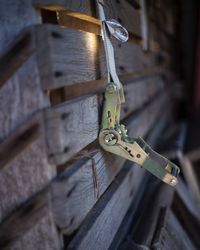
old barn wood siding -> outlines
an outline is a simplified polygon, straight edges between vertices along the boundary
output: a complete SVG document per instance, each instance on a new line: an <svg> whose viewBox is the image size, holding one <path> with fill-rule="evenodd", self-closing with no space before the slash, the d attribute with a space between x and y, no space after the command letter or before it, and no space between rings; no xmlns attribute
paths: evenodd
<svg viewBox="0 0 200 250"><path fill-rule="evenodd" d="M0 81L0 198L0 249L40 249L44 250L66 248L68 244L70 249L108 249L114 238L127 211L142 183L145 171L119 157L104 152L98 145L98 134L102 108L103 96L107 74L105 57L100 34L100 24L94 1L34 0L22 1L19 6L14 0L9 0L0 4L1 24L3 31L0 41L1 46L0 67L1 74ZM130 41L124 44L113 41L115 51L117 72L124 85L126 102L122 107L122 120L128 127L130 136L145 136L156 145L158 138L171 114L171 88L168 82L169 72L168 67L170 60L165 55L162 62L157 59L163 53L156 42L152 45L153 50L148 53L143 53L140 22L140 6L125 0L106 2L106 16L115 18L130 31Z"/></svg>
<svg viewBox="0 0 200 250"><path fill-rule="evenodd" d="M137 181L141 179L137 173L138 168L134 169L133 164L129 162L122 170L100 201L86 218L85 222L76 236L73 240L68 247L68 249L94 249L98 245L99 249L107 249L111 243L116 232L134 196L137 185ZM141 170L140 174L141 176L143 172Z"/></svg>
<svg viewBox="0 0 200 250"><path fill-rule="evenodd" d="M65 166L68 168L52 183L53 203L53 207L56 223L65 234L69 234L78 228L78 227L89 211L94 205L112 182L126 160L119 157L104 152L98 148L93 152L92 150L82 154L83 159L77 162L72 166ZM161 96L160 100L155 101L151 104L136 118L129 122L128 128L130 128L130 133L136 135L144 136L149 132L148 130L154 125L156 125L156 119L161 116L162 109L167 103L168 99ZM63 172L65 165L61 166ZM158 110L156 110L156 106L160 106ZM66 195L69 199L65 199Z"/></svg>

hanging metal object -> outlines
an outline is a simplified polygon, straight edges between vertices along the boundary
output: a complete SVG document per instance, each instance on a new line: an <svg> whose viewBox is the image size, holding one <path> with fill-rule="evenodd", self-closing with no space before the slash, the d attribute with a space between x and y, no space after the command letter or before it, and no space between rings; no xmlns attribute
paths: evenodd
<svg viewBox="0 0 200 250"><path fill-rule="evenodd" d="M111 35L121 42L124 43L122 42L127 42L129 38L129 36L128 32L119 22L114 19L108 19L110 20L105 20L105 22L109 31Z"/></svg>
<svg viewBox="0 0 200 250"><path fill-rule="evenodd" d="M123 37L127 37L125 30L121 25L112 22L112 25L108 26L105 19L104 9L103 8L104 4L103 0L98 0L99 16L101 20L103 41L105 50L108 73L108 82L105 93L101 127L99 135L99 142L102 148L107 151L134 162L140 165L158 178L171 186L175 186L178 182L177 177L180 171L178 167L167 159L154 151L141 137L133 138L129 137L125 126L120 123L120 118L121 104L125 102L123 86L118 77L116 71L113 47L109 37L108 31L112 31L117 37L125 41Z"/></svg>

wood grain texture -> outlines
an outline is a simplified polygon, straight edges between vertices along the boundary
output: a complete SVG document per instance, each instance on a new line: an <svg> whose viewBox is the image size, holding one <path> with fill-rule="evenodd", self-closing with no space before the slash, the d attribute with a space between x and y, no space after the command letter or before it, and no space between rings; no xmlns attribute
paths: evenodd
<svg viewBox="0 0 200 250"><path fill-rule="evenodd" d="M48 60L41 64L41 71L42 85L43 89L52 89L64 86L69 86L75 83L86 82L103 78L107 76L104 51L100 37L90 33L81 31L74 31L70 29L66 29L55 25L44 25L35 27L35 30L38 43L38 48L43 47L38 52L38 61L44 60L44 54L47 55ZM154 61L153 55L144 55L141 48L137 45L131 43L121 44L113 40L114 49L115 47L116 65L118 74L132 73L139 70L146 70ZM45 34L45 38L40 40L40 34ZM44 39L48 45L49 46L44 46ZM74 67L75 64L78 67Z"/></svg>
<svg viewBox="0 0 200 250"><path fill-rule="evenodd" d="M125 118L139 108L156 95L156 93L160 92L164 89L164 85L162 79L159 77L150 77L144 80L138 80L137 82L128 84L124 86L124 90L125 94L126 102L122 105L121 118Z"/></svg>
<svg viewBox="0 0 200 250"><path fill-rule="evenodd" d="M53 217L49 208L47 208L45 212L45 214L38 222L33 224L29 231L25 231L23 235L16 241L14 241L12 245L9 249L16 250L18 250L27 249L27 245L29 250L36 250L34 249L41 250L60 250L62 247L62 243L61 238L55 226Z"/></svg>
<svg viewBox="0 0 200 250"><path fill-rule="evenodd" d="M1 19L1 24L0 45L0 55L4 52L8 45L9 44L14 40L25 27L35 24L40 22L39 16L35 10L32 5L32 1L30 0L20 0L20 2L11 0L2 0L1 3L0 13Z"/></svg>
<svg viewBox="0 0 200 250"><path fill-rule="evenodd" d="M69 102L64 103L54 107L45 110L44 114L46 126L46 136L50 159L56 164L61 164L65 162L94 140L97 138L98 129L99 125L98 116L98 105L97 96L92 96L85 99L80 99L75 101Z"/></svg>
<svg viewBox="0 0 200 250"><path fill-rule="evenodd" d="M141 27L140 16L140 12L137 10L126 1L124 0L114 1L116 0L111 0L109 1L105 1L105 10L106 18L111 19L109 18L113 18L119 21L130 33L134 34L141 35Z"/></svg>
<svg viewBox="0 0 200 250"><path fill-rule="evenodd" d="M106 18L108 19L113 18L117 20L128 29L129 32L134 33L140 35L140 13L126 1L120 0L118 1L113 0L109 1L105 1L105 10ZM77 18L80 20L79 18L80 16L82 20L86 19L85 20L89 19L89 17L93 17L98 18L96 3L90 0L80 1L71 1L61 0L57 1L53 0L33 0L33 4L40 8L45 8L50 10L54 10L61 11L66 10L66 15L69 10L71 14L72 12L76 13ZM71 25L66 22L66 26ZM62 24L64 24L64 20L62 20Z"/></svg>
<svg viewBox="0 0 200 250"><path fill-rule="evenodd" d="M46 33L45 41L49 46L42 49L38 51L39 55L39 62L45 54L43 53L51 55L46 64L43 64L41 74L42 80L42 87L45 89L53 88L57 88L62 86L71 85L74 83L88 81L97 79L99 70L97 51L98 41L97 36L89 33L79 31L75 31L67 29L62 28L54 25L45 25L36 27L37 38L41 36L39 35ZM40 47L41 43L44 43L44 40L40 41L38 46ZM75 64L78 67L74 67Z"/></svg>
<svg viewBox="0 0 200 250"><path fill-rule="evenodd" d="M33 44L32 35L30 30L27 31L23 32L7 47L5 52L1 55L0 60L0 69L1 73L0 84L0 88L16 71L29 57L33 52Z"/></svg>
<svg viewBox="0 0 200 250"><path fill-rule="evenodd" d="M38 8L42 8L57 11L67 9L72 10L70 11L78 12L89 15L92 15L93 11L92 9L93 5L91 5L91 1L89 0L82 1L80 0L75 1L71 0L32 0L33 5L34 5Z"/></svg>
<svg viewBox="0 0 200 250"><path fill-rule="evenodd" d="M165 213L162 223L160 220L159 224L161 224L156 233L156 237L153 242L152 247L153 250L160 249L175 249L173 250L185 249L189 250L196 249L188 236L172 211L170 209Z"/></svg>
<svg viewBox="0 0 200 250"><path fill-rule="evenodd" d="M0 224L0 245L1 249L28 249L46 249L60 249L59 237L53 219L51 212L48 205L49 199L47 190L46 189L41 193L36 196L31 198L28 202L25 203Z"/></svg>
<svg viewBox="0 0 200 250"><path fill-rule="evenodd" d="M95 80L87 82L76 83L76 84L64 87L63 87L53 90L50 91L49 98L52 105L54 105L65 101L71 99L86 95L104 93L106 84L107 83L106 79L98 79L100 80ZM153 89L150 89L149 92L151 93L155 90L155 86L153 87L153 82L152 84L148 83L153 81L156 86L158 86L158 89L162 89L165 85L164 81L162 79L162 75L165 75L166 73L165 69L156 66L154 67L148 67L144 70L136 71L133 73L124 74L119 76L121 82L123 83L125 92L126 92L126 87L125 85L131 84L135 85L137 84L141 86L143 89L142 85L146 85L145 83L145 82L152 86ZM149 94L145 92L141 97L141 98L149 96ZM144 86L145 91L148 90ZM157 83L159 82L160 84Z"/></svg>
<svg viewBox="0 0 200 250"><path fill-rule="evenodd" d="M33 54L26 62L23 66L18 69L12 77L7 80L0 90L0 107L1 105L0 114L0 128L1 126L0 135L0 143L18 126L27 120L33 113L49 104L45 100L44 93L41 91L39 74L36 62L36 58Z"/></svg>
<svg viewBox="0 0 200 250"><path fill-rule="evenodd" d="M45 110L44 114L46 126L46 137L48 148L48 154L51 160L57 165L63 164L67 161L82 149L95 140L97 137L100 122L98 119L98 109L99 103L96 96L92 96L88 98L70 102L70 101L61 104L50 108ZM163 96L158 99L161 101L155 102L148 107L142 115L142 118L133 120L133 123L138 125L132 126L134 129L133 133L137 135L143 134L144 126L147 132L150 125L153 120L159 109L156 105L160 104L166 100ZM124 115L134 111L134 107L132 109L133 101L127 103L124 107ZM149 117L148 112L156 112ZM138 104L142 105L141 104L140 99Z"/></svg>
<svg viewBox="0 0 200 250"><path fill-rule="evenodd" d="M59 11L58 16L58 24L61 26L72 29L84 31L92 33L97 35L101 35L101 31L100 20L91 17L85 16L79 13L75 13L70 11L71 10L67 11L66 10L64 11Z"/></svg>
<svg viewBox="0 0 200 250"><path fill-rule="evenodd" d="M39 113L28 123L21 127L13 134L4 148L2 152L3 144L1 150L2 153L1 158L1 162L4 163L4 168L0 172L0 195L1 199L0 206L0 221L1 221L18 206L27 200L31 196L37 192L45 187L52 179L55 174L55 166L50 164L47 159L46 148L44 137L43 119ZM38 127L38 131L39 135L33 138L35 139L29 143L26 140L28 135L24 137L23 129L26 134L26 131L30 131L30 128L34 127L36 123ZM23 144L23 138L27 144L25 147ZM9 155L10 155L10 159L7 159ZM13 152L17 150L17 153Z"/></svg>
<svg viewBox="0 0 200 250"><path fill-rule="evenodd" d="M139 168L135 168L131 162L123 168L115 180L101 199L85 219L84 223L74 238L69 245L67 249L95 249L98 245L98 249L108 249L116 232L119 227L122 220L126 213L135 194L137 185L142 179L144 172L139 170Z"/></svg>
<svg viewBox="0 0 200 250"><path fill-rule="evenodd" d="M66 164L67 168L52 184L53 211L56 223L65 234L70 234L76 230L90 210L99 199L112 182L126 160L98 149L98 152L88 151L78 157L83 159L72 165ZM144 136L155 123L158 116L161 112L162 108L166 101L166 99L161 96L159 100L154 102L148 106L146 108L137 118L130 121L128 127L132 136Z"/></svg>

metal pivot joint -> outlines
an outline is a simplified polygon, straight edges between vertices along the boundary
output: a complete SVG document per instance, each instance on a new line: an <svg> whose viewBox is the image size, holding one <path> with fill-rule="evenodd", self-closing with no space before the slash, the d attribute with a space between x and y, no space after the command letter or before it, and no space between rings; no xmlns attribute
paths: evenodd
<svg viewBox="0 0 200 250"><path fill-rule="evenodd" d="M140 137L136 138L131 138L128 136L126 127L119 122L120 118L120 106L121 106L119 89L117 87L114 83L109 83L106 88L102 119L101 129L99 135L99 142L102 148L107 151L114 154L118 155L124 158L134 162L138 164L166 183L174 187L178 183L177 177L179 173L179 168L174 164L164 157L157 153Z"/></svg>
<svg viewBox="0 0 200 250"><path fill-rule="evenodd" d="M104 150L122 157L140 165L158 178L171 186L175 186L178 182L177 177L180 171L178 167L167 159L154 151L141 137L136 138L132 138L128 136L126 127L120 123L120 118L121 104L125 102L123 87L117 75L116 71L113 47L110 38L110 34L113 35L113 33L109 31L114 29L114 37L120 39L126 35L125 29L117 22L115 26L115 19L110 22L105 20L105 16L103 8L104 4L103 0L98 0L99 14L101 21L103 42L105 50L108 73L108 82L105 93L101 127L99 135L99 143Z"/></svg>

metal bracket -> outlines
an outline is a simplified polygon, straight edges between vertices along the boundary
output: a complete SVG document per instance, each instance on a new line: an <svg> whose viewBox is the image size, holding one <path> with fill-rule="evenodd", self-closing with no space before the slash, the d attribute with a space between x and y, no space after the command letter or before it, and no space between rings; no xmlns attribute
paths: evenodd
<svg viewBox="0 0 200 250"><path fill-rule="evenodd" d="M121 97L122 91L123 93L123 88L118 89L117 85L113 83L109 83L106 88L104 105L103 110L102 122L101 129L99 135L99 142L103 149L107 151L120 156L133 162L138 164L169 185L174 186L178 183L177 177L180 171L178 167L167 159L156 152L140 137L136 138L132 138L128 136L126 127L120 123Z"/></svg>

